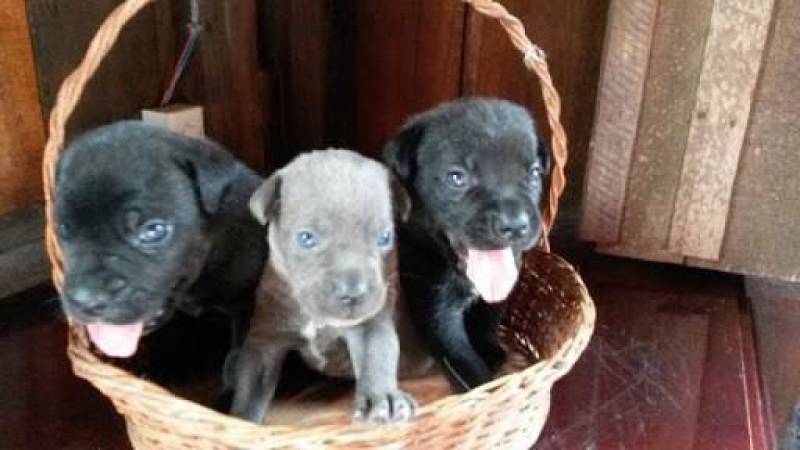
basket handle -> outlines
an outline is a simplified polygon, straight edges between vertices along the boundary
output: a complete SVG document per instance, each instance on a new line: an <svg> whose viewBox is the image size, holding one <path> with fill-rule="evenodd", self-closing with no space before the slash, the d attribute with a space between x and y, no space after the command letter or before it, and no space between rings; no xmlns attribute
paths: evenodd
<svg viewBox="0 0 800 450"><path fill-rule="evenodd" d="M64 145L66 124L78 103L88 82L96 72L99 66L115 43L124 25L145 6L155 0L128 0L117 6L114 10L104 21L93 38L80 64L61 84L49 120L49 134L43 156L43 175L46 223L45 227L45 242L51 265L52 279L55 287L60 291L63 284L63 256L56 234L53 198L54 198L55 170L58 156Z"/></svg>
<svg viewBox="0 0 800 450"><path fill-rule="evenodd" d="M549 236L557 215L559 199L564 190L566 183L564 171L568 156L566 134L560 121L561 105L560 97L553 83L546 60L545 52L527 37L524 26L518 18L509 13L504 6L494 0L462 0L472 6L474 10L482 14L496 19L507 33L511 42L523 55L524 65L538 76L541 86L542 92L552 136L551 149L553 162L550 178L550 189L542 220L543 232L541 246L546 251L550 251Z"/></svg>
<svg viewBox="0 0 800 450"><path fill-rule="evenodd" d="M63 254L57 239L53 204L56 162L64 144L66 124L78 103L87 84L115 43L125 24L143 8L155 0L126 0L114 9L102 24L93 38L80 64L62 83L49 119L49 134L43 156L43 175L46 222L45 235L46 248L51 262L52 282L59 291L63 284ZM560 121L561 102L550 75L544 52L530 41L521 22L495 0L461 0L471 5L478 13L497 19L508 34L512 44L524 54L523 62L528 69L536 73L540 81L552 135L551 149L553 158L549 195L542 221L543 225L542 247L549 251L548 237L557 213L559 198L565 187L564 167L567 159L567 144L566 135Z"/></svg>

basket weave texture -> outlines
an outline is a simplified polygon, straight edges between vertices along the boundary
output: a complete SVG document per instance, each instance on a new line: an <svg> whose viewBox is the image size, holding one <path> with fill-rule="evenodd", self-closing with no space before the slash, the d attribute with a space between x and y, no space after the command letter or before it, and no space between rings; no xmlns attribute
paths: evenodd
<svg viewBox="0 0 800 450"><path fill-rule="evenodd" d="M90 382L113 402L118 412L125 416L130 441L136 449L323 448L515 449L528 448L535 443L547 417L551 385L571 369L587 345L594 329L595 313L594 305L580 277L572 266L549 251L547 236L556 216L558 199L566 184L563 169L567 159L566 137L560 121L560 99L551 79L543 52L528 39L522 24L499 3L489 0L464 0L480 13L496 19L507 32L513 45L522 52L524 65L539 77L552 133L553 168L550 180L550 190L543 220L545 231L542 248L528 253L519 281L509 299L509 312L501 330L501 338L509 352L509 373L462 395L451 395L422 406L415 422L388 427L372 427L347 423L312 427L260 426L219 413L174 395L159 386L138 378L95 355L82 327L70 325L68 351L75 373ZM119 5L101 25L80 64L63 82L50 117L49 134L43 161L46 213L46 240L55 286L60 290L63 280L63 259L56 237L53 210L54 165L64 145L66 123L79 102L85 87L116 41L125 24L140 10L155 0L127 0Z"/></svg>

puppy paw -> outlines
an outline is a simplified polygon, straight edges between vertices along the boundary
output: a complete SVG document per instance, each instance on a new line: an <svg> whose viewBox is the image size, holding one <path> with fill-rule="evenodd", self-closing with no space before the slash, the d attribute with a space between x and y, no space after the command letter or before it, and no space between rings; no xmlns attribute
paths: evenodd
<svg viewBox="0 0 800 450"><path fill-rule="evenodd" d="M355 399L355 406L353 416L354 420L361 422L376 424L382 424L402 422L406 422L414 418L417 406L416 401L409 395L402 391L396 389L388 391L365 393L357 393Z"/></svg>

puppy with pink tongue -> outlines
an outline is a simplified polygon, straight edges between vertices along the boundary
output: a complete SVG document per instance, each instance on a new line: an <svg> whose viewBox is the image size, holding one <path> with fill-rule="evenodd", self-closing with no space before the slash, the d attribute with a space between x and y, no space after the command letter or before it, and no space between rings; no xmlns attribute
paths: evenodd
<svg viewBox="0 0 800 450"><path fill-rule="evenodd" d="M497 340L497 330L505 310L503 302L513 289L518 277L523 253L537 244L541 234L540 210L549 163L549 152L537 132L529 113L521 106L503 100L474 98L447 103L411 118L384 148L384 158L412 196L413 207L409 223L399 229L399 245L401 281L414 322L457 389L466 390L490 380L506 357Z"/></svg>
<svg viewBox="0 0 800 450"><path fill-rule="evenodd" d="M191 316L222 315L230 319L233 346L243 340L252 298L267 252L259 224L250 216L246 203L262 179L217 144L205 139L190 138L162 128L135 121L121 121L92 130L71 142L59 158L54 201L58 240L64 256L64 282L60 297L63 310L73 323L84 325L91 341L99 351L110 357L127 358L137 352L142 337L166 324L178 310Z"/></svg>

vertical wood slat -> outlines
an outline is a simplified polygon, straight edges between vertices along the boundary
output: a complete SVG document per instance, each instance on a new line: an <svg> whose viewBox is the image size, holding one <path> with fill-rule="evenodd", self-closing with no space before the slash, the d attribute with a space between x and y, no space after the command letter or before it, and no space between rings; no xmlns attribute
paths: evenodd
<svg viewBox="0 0 800 450"><path fill-rule="evenodd" d="M93 127L115 120L139 117L140 108L157 105L168 67L160 67L160 52L155 37L158 33L157 27L161 25L156 19L155 9L147 7L143 9L126 27L117 43L83 93L75 113L71 116L67 126L68 138ZM40 101L45 116L49 116L59 87L64 79L80 62L89 43L102 20L119 4L119 0L94 0L90 2L67 2L48 0L27 0L28 14L38 77Z"/></svg>
<svg viewBox="0 0 800 450"><path fill-rule="evenodd" d="M373 157L379 157L382 146L409 116L434 106L438 103L456 98L461 94L462 48L464 41L465 3L453 1L406 0L402 1L380 0L357 0L354 25L356 37L355 58L355 116L358 127L356 143L359 150ZM517 70L525 72L521 65Z"/></svg>
<svg viewBox="0 0 800 450"><path fill-rule="evenodd" d="M651 54L650 66L644 90L640 123L630 168L620 240L622 246L640 252L655 253L664 258L671 257L681 259L679 255L667 254L670 232L670 224L681 174L681 166L689 133L691 114L693 110L699 75L701 71L713 0L671 0L659 3Z"/></svg>
<svg viewBox="0 0 800 450"><path fill-rule="evenodd" d="M718 261L687 258L687 264L790 281L800 282L800 240L797 235L800 224L800 178L796 175L800 162L800 96L800 61L797 57L797 50L800 46L800 2L793 0L775 1L772 29L765 51L758 86L752 106L750 122L738 166L722 252Z"/></svg>
<svg viewBox="0 0 800 450"><path fill-rule="evenodd" d="M40 160L45 138L43 118L39 103L34 58L26 14L26 0L9 0L0 11L0 214L28 206L41 200Z"/></svg>
<svg viewBox="0 0 800 450"><path fill-rule="evenodd" d="M710 30L693 114L670 236L669 250L688 256L714 260L719 259L737 170L769 27L774 0L716 0L712 14Z"/></svg>
<svg viewBox="0 0 800 450"><path fill-rule="evenodd" d="M257 19L256 2L233 0L200 0L201 21L204 27L193 65L194 75L202 80L200 85L197 79L193 81L198 92L197 103L203 103L206 119L206 129L209 136L219 141L255 170L262 170L265 165L264 147L266 142L265 136L263 96L263 75L260 71L257 44Z"/></svg>
<svg viewBox="0 0 800 450"><path fill-rule="evenodd" d="M580 236L584 239L600 243L615 243L619 238L629 169L637 134L644 86L649 64L651 44L656 20L658 0L614 0L611 5L603 66L595 116L595 126L590 146L591 151L585 190L584 205Z"/></svg>

